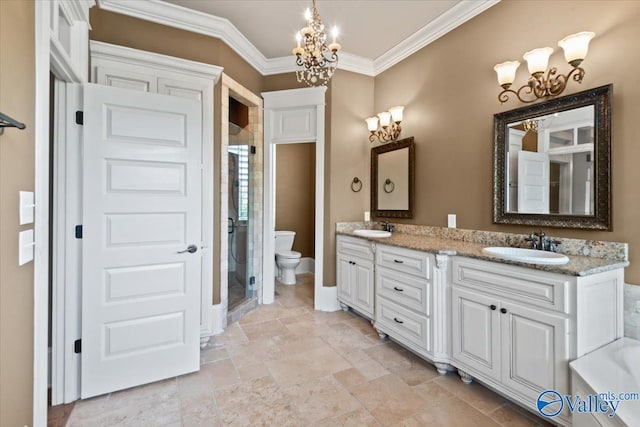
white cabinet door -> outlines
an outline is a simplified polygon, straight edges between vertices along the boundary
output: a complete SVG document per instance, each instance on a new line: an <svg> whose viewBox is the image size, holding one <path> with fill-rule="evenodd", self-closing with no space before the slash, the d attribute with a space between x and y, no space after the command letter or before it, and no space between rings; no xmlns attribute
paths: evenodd
<svg viewBox="0 0 640 427"><path fill-rule="evenodd" d="M500 380L500 322L497 299L471 291L454 288L452 292L452 326L453 330L452 349L452 358L496 380Z"/></svg>
<svg viewBox="0 0 640 427"><path fill-rule="evenodd" d="M355 288L356 292L354 304L361 311L368 316L373 317L374 299L374 265L372 261L354 258L353 260L352 269L355 273L353 277L355 281Z"/></svg>
<svg viewBox="0 0 640 427"><path fill-rule="evenodd" d="M552 314L513 303L503 302L501 308L505 313L500 313L502 342L502 383L525 396L533 403L541 391L553 389L563 394L569 394L568 349L568 320L565 316Z"/></svg>
<svg viewBox="0 0 640 427"><path fill-rule="evenodd" d="M352 270L352 262L349 256L338 253L337 258L337 274L338 298L347 305L353 304L356 292L354 288L355 285L351 278Z"/></svg>
<svg viewBox="0 0 640 427"><path fill-rule="evenodd" d="M199 370L199 333L202 229L201 210L201 105L196 101L87 83L84 89L85 121L84 130L83 199L82 360L81 395L85 398Z"/></svg>

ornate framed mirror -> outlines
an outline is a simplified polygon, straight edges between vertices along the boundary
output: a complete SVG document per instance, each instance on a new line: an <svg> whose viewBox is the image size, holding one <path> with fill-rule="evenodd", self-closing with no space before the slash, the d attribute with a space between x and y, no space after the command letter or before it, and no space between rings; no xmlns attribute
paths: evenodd
<svg viewBox="0 0 640 427"><path fill-rule="evenodd" d="M612 84L494 115L494 141L493 222L500 224L516 224L553 227L604 230L611 230L610 200L611 152L611 102Z"/></svg>
<svg viewBox="0 0 640 427"><path fill-rule="evenodd" d="M391 218L413 218L413 203L415 168L415 149L414 138L410 137L372 148L371 153L371 210L374 217Z"/></svg>

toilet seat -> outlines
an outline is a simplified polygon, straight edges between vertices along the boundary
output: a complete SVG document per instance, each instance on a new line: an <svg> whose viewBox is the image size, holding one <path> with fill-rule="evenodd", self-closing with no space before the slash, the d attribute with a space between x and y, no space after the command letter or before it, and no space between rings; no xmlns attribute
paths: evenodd
<svg viewBox="0 0 640 427"><path fill-rule="evenodd" d="M301 253L296 251L282 251L284 252L280 252L276 253L276 257L279 257L285 259L297 259L301 258Z"/></svg>

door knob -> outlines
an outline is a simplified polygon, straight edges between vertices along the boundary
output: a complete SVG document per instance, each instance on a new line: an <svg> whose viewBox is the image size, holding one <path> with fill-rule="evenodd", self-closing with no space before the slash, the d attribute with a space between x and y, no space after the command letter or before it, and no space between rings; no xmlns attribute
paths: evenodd
<svg viewBox="0 0 640 427"><path fill-rule="evenodd" d="M192 244L193 245L189 245L185 250L179 251L176 253L185 253L187 252L192 254L196 252L197 252L198 249L197 246Z"/></svg>

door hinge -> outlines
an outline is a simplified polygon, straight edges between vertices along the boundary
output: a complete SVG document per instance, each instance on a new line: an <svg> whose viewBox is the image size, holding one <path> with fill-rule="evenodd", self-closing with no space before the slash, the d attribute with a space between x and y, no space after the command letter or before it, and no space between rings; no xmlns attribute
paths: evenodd
<svg viewBox="0 0 640 427"><path fill-rule="evenodd" d="M75 228L75 238L78 239L82 239L83 237L83 226L81 225L76 225Z"/></svg>
<svg viewBox="0 0 640 427"><path fill-rule="evenodd" d="M256 154L256 146L251 146L250 149L250 153L252 154Z"/></svg>
<svg viewBox="0 0 640 427"><path fill-rule="evenodd" d="M74 353L77 354L81 353L81 339L77 339L79 340L75 340L74 345Z"/></svg>
<svg viewBox="0 0 640 427"><path fill-rule="evenodd" d="M75 123L78 125L83 125L84 123L83 111L76 111L75 114Z"/></svg>
<svg viewBox="0 0 640 427"><path fill-rule="evenodd" d="M249 279L249 285L251 286L255 285L255 276L251 276Z"/></svg>

